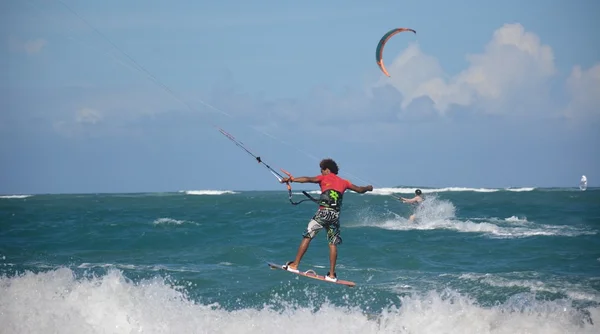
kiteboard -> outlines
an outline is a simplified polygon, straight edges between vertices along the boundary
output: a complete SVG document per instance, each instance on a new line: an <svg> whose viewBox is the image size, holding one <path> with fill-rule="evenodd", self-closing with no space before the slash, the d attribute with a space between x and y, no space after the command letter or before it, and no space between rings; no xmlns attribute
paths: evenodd
<svg viewBox="0 0 600 334"><path fill-rule="evenodd" d="M272 269L279 269L284 271L302 276L311 278L330 283L338 284L343 285L350 287L354 287L356 285L354 282L338 279L335 282L333 281L326 280L325 276L319 275L313 270L310 269L306 271L302 272L303 271L294 272L284 269L282 265L267 262L268 266Z"/></svg>

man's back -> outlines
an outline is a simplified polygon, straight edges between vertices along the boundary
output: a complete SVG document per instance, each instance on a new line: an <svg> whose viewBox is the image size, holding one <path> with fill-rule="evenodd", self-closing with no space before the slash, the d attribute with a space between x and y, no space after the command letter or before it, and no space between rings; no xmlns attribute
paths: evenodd
<svg viewBox="0 0 600 334"><path fill-rule="evenodd" d="M318 176L321 192L325 192L327 190L334 190L342 194L351 186L350 182L332 173L325 175L320 175Z"/></svg>

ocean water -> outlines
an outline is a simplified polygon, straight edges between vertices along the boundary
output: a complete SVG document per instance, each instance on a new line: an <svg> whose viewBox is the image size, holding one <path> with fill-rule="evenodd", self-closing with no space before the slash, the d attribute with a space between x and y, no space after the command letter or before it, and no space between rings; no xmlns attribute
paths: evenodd
<svg viewBox="0 0 600 334"><path fill-rule="evenodd" d="M313 203L289 204L286 191L252 192L208 190L136 194L0 195L0 333L409 333L600 333L600 189L475 189L461 188L423 189L427 199L416 212L416 222L406 220L413 208L394 199L389 194L408 196L414 188L385 188L366 194L347 193L341 218L343 243L339 248L337 277L356 282L354 289L267 268L266 261L283 263L294 258L303 231L316 208ZM328 251L324 232L314 239L299 269L312 269L321 274L328 272Z"/></svg>

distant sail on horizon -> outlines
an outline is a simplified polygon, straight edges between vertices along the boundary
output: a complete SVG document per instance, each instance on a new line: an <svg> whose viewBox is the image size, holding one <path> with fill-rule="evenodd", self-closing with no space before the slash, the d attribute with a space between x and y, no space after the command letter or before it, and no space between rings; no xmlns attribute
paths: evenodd
<svg viewBox="0 0 600 334"><path fill-rule="evenodd" d="M587 177L584 175L582 175L579 186L580 190L585 191L587 188Z"/></svg>

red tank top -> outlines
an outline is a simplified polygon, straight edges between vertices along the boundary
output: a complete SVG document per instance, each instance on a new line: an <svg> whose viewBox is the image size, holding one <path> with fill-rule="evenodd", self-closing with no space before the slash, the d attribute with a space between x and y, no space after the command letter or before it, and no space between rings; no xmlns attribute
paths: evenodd
<svg viewBox="0 0 600 334"><path fill-rule="evenodd" d="M333 209L339 212L342 206L342 201L344 192L351 186L350 182L337 176L331 172L330 174L317 176L320 186L321 190L321 194L319 200L319 204L320 208L328 208Z"/></svg>
<svg viewBox="0 0 600 334"><path fill-rule="evenodd" d="M343 194L351 185L349 181L339 177L335 174L331 173L329 174L316 176L319 181L321 192L325 192L327 190L334 190L338 192Z"/></svg>

